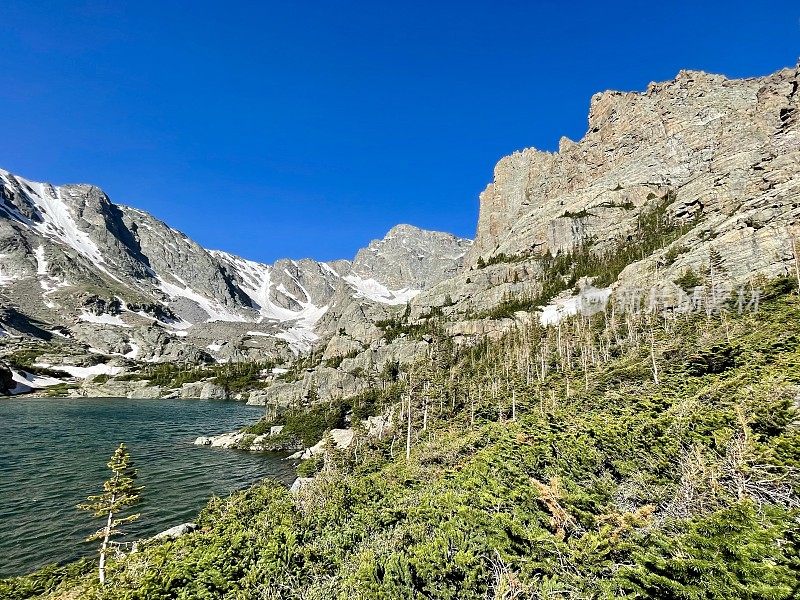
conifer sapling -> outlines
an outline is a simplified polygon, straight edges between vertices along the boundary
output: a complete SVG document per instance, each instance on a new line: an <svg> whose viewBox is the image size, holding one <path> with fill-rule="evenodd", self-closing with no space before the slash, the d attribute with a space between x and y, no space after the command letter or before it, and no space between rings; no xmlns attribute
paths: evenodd
<svg viewBox="0 0 800 600"><path fill-rule="evenodd" d="M107 465L114 475L103 484L103 492L98 495L89 496L86 503L79 504L77 508L90 512L97 518L105 518L106 525L87 538L87 541L101 540L99 568L99 579L101 584L105 584L105 572L106 558L110 538L123 533L117 528L121 525L129 523L139 518L141 514L133 514L122 517L116 516L140 501L140 493L143 487L134 485L137 478L137 472L124 443L121 443Z"/></svg>

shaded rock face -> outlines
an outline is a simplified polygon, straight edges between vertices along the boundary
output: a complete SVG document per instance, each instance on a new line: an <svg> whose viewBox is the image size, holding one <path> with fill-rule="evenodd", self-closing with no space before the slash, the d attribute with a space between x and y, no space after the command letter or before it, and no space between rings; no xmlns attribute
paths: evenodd
<svg viewBox="0 0 800 600"><path fill-rule="evenodd" d="M15 387L15 383L13 379L13 374L11 370L8 366L3 363L0 363L0 395L5 395L9 394L10 390Z"/></svg>

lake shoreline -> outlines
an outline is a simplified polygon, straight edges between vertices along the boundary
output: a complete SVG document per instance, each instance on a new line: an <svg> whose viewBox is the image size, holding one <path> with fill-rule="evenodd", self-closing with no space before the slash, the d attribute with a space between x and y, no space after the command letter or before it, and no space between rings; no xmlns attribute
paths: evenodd
<svg viewBox="0 0 800 600"><path fill-rule="evenodd" d="M204 448L192 444L199 434L222 433L249 425L261 414L259 409L240 402L213 399L41 398L0 398L0 436L5 440L13 440L0 460L4 481L0 494L0 577L22 575L49 564L67 564L95 552L81 541L98 527L91 517L78 512L73 506L101 489L107 470L105 465L116 444L125 441L140 472L140 482L145 486L140 521L131 525L127 539L144 539L181 523L194 520L213 495L223 495L246 488L265 478L274 478L288 487L295 479L294 468L284 453L255 453ZM38 535L29 534L36 527ZM42 440L57 441L44 444Z"/></svg>

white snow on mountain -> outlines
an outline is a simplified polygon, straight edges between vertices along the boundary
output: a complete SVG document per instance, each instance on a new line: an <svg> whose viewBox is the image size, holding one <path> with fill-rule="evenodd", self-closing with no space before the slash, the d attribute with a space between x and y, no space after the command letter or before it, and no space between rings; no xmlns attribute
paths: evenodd
<svg viewBox="0 0 800 600"><path fill-rule="evenodd" d="M354 298L363 298L390 305L396 305L405 304L421 292L420 290L405 288L398 290L390 290L385 286L374 279L365 279L355 275L348 275L343 278L355 289Z"/></svg>
<svg viewBox="0 0 800 600"><path fill-rule="evenodd" d="M4 254L0 254L0 289L19 305L19 313L44 318L57 335L94 345L101 330L103 341L119 338L114 344L119 355L147 360L183 355L186 346L213 351L219 342L205 337L208 331L220 332L213 335L241 336L241 323L254 323L252 335L263 335L285 340L294 353L304 352L332 329L327 311L350 315L345 308L355 299L388 305L402 305L457 267L451 255L461 251L463 240L407 226L394 227L385 237L393 243L376 240L369 246L370 259L324 263L313 260L279 260L272 266L218 251L209 251L142 210L115 205L96 187L85 185L54 185L31 181L0 169L0 221ZM122 346L136 329L156 325L168 334L166 346L154 328L135 346ZM75 323L95 324L100 327L72 327ZM0 333L15 334L15 328L6 326ZM115 309L103 304L113 298ZM30 278L38 293L31 294ZM213 321L217 325L194 328Z"/></svg>
<svg viewBox="0 0 800 600"><path fill-rule="evenodd" d="M298 354L310 350L313 344L319 337L313 332L313 327L298 325L292 327L287 331L276 334L275 337L285 340L294 354Z"/></svg>
<svg viewBox="0 0 800 600"><path fill-rule="evenodd" d="M12 211L6 207L13 217L45 237L57 239L74 249L98 266L105 262L99 249L87 233L79 229L61 197L61 188L49 184L30 181L20 177L15 176L4 170L0 169L0 178L10 185L13 178L21 183L28 197L41 217L42 221L33 221L16 211Z"/></svg>
<svg viewBox="0 0 800 600"><path fill-rule="evenodd" d="M327 306L320 307L310 302L310 294L288 271L284 272L292 278L304 294L304 298L299 298L288 292L281 283L275 289L294 300L301 306L301 310L296 311L276 305L270 297L272 288L271 276L272 268L268 265L249 260L221 251L211 251L211 254L227 262L239 275L243 283L240 287L252 301L259 312L262 320L272 320L283 322L296 320L306 326L313 327L327 310Z"/></svg>
<svg viewBox="0 0 800 600"><path fill-rule="evenodd" d="M206 322L214 321L237 322L246 322L247 319L228 310L217 301L210 299L195 291L187 285L183 287L166 281L159 277L159 286L161 290L171 298L176 298L183 297L193 301L208 315Z"/></svg>
<svg viewBox="0 0 800 600"><path fill-rule="evenodd" d="M556 325L565 318L576 314L589 315L605 310L612 292L611 288L596 288L589 286L578 294L563 298L556 298L549 304L539 309L539 320L542 325Z"/></svg>
<svg viewBox="0 0 800 600"><path fill-rule="evenodd" d="M84 311L77 317L81 321L99 324L111 325L123 327L131 327L125 323L119 315L103 314L95 314Z"/></svg>

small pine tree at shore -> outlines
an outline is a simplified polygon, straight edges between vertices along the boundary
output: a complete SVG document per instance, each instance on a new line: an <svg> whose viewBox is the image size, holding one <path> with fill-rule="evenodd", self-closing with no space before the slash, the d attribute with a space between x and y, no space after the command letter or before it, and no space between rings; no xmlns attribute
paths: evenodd
<svg viewBox="0 0 800 600"><path fill-rule="evenodd" d="M79 504L77 508L90 512L97 518L105 518L106 525L87 538L87 541L101 540L99 568L99 579L101 584L105 584L105 567L110 537L121 534L119 526L134 521L139 518L141 514L133 514L123 517L116 516L140 501L140 493L143 488L134 484L137 477L137 472L124 443L121 443L107 465L114 475L103 484L103 492L98 495L89 496L86 503Z"/></svg>

